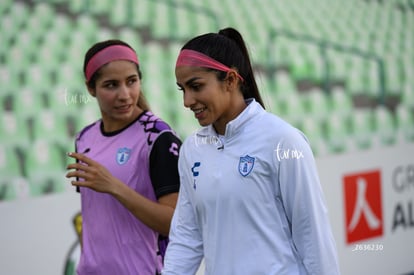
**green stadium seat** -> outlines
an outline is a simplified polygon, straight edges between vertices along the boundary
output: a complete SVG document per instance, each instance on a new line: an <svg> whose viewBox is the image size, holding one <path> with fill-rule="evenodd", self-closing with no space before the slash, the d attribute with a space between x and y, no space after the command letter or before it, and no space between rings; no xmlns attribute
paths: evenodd
<svg viewBox="0 0 414 275"><path fill-rule="evenodd" d="M63 87L70 93L73 93L79 90L77 89L80 87L84 88L85 82L82 70L82 66L83 62L82 60L79 65L79 61L77 67L75 67L70 62L62 64L56 74L56 85Z"/></svg>
<svg viewBox="0 0 414 275"><path fill-rule="evenodd" d="M78 130L101 117L95 101L86 103L68 101L66 95L79 95L85 92L82 65L85 51L95 42L110 38L120 38L131 44L137 51L143 70L143 91L154 111L185 136L200 127L190 112L183 107L182 96L176 87L174 76L174 63L183 41L195 35L216 30L220 27L237 26L245 38L256 68L264 80L259 85L268 109L307 132L316 154L348 152L376 146L414 141L414 91L413 35L410 26L414 25L414 17L410 15L408 7L404 13L396 7L396 1L382 1L381 5L367 1L354 1L346 4L334 1L312 2L300 1L287 4L277 1L259 0L253 5L247 0L223 2L219 0L205 1L180 0L177 7L159 1L143 0L129 8L129 0L114 1L106 0L77 0L19 1L3 0L0 5L0 23L2 27L0 34L0 86L1 112L7 112L0 127L0 141L14 142L21 148L35 141L29 138L45 139L46 130L39 126L39 116L43 109L51 110L57 120L72 119L68 126L63 123L54 130L64 134L64 126ZM309 36L375 54L384 60L385 70L386 94L398 99L395 112L386 114L376 108L380 94L379 77L375 62L333 49L327 49L330 68L330 79L335 86L326 94L309 90L303 93L303 84L296 81L305 79L323 89L324 66L319 47L281 35L270 41L270 31L276 29ZM374 111L370 114L352 115L360 112L359 98L366 99ZM187 9L184 4L212 11L216 16L212 18L201 12ZM74 129L67 139L59 138L62 144L72 143ZM333 137L343 135L345 139L343 144ZM390 129L398 131L393 141ZM349 131L347 123L337 123L349 119ZM409 5L401 0L400 6ZM393 18L392 22L382 18Z"/></svg>
<svg viewBox="0 0 414 275"><path fill-rule="evenodd" d="M87 1L88 5L87 6L88 10L87 11L93 15L101 15L105 16L111 13L112 13L112 7L115 2L110 0L91 0ZM87 2L85 1L80 1L83 2Z"/></svg>
<svg viewBox="0 0 414 275"><path fill-rule="evenodd" d="M2 178L7 178L9 179L13 177L17 177L22 175L22 169L19 158L18 152L15 147L14 143L1 141L0 146L0 173Z"/></svg>
<svg viewBox="0 0 414 275"><path fill-rule="evenodd" d="M7 178L5 177L0 178L0 202L3 201L10 201L18 199L23 199L28 197L29 195L29 184L26 178L19 176L15 177L11 177Z"/></svg>
<svg viewBox="0 0 414 275"><path fill-rule="evenodd" d="M183 140L188 137L192 134L197 130L201 128L197 120L194 116L193 111L192 113L189 109L182 107L184 106L179 106L176 111L176 114L178 118L178 121L173 125L171 125Z"/></svg>
<svg viewBox="0 0 414 275"><path fill-rule="evenodd" d="M13 24L6 26L11 28L7 28L9 29L2 28L2 30L7 30L12 33L14 34L19 30L25 25L26 21L29 17L29 9L27 5L22 2L18 2L14 1L12 6L11 6L9 11L8 14L12 20L11 23ZM3 5L3 0L2 3Z"/></svg>
<svg viewBox="0 0 414 275"><path fill-rule="evenodd" d="M374 108L374 122L375 128L374 132L378 137L378 146L389 145L393 145L396 140L395 132L396 134L396 125L393 114L392 114L391 110L386 107L382 105Z"/></svg>
<svg viewBox="0 0 414 275"><path fill-rule="evenodd" d="M53 19L57 16L53 7L53 6L45 2L40 2L35 4L28 20L28 26L27 24L28 30L29 30L33 32L39 32L39 30L49 29L54 23L55 19Z"/></svg>
<svg viewBox="0 0 414 275"><path fill-rule="evenodd" d="M140 58L140 51L143 47L143 44L142 39L139 32L136 31L129 28L122 28L119 32L119 38L127 43L133 48L137 51L138 59Z"/></svg>
<svg viewBox="0 0 414 275"><path fill-rule="evenodd" d="M133 10L129 13L135 14L139 14L139 16L133 16L129 19L132 27L136 27L140 28L144 27L148 27L150 21L154 18L152 13L151 12L151 8L153 4L154 1L148 0L143 0L139 2L139 5L133 5ZM121 17L121 15L117 15L113 14L115 12L111 12L111 21L116 22L123 22L124 18L115 18L117 17Z"/></svg>
<svg viewBox="0 0 414 275"><path fill-rule="evenodd" d="M53 109L44 109L33 115L33 131L34 139L37 140L48 139L46 140L64 141L70 137L67 124L68 123L66 114L64 113L53 112Z"/></svg>
<svg viewBox="0 0 414 275"><path fill-rule="evenodd" d="M330 99L328 94L324 92L321 88L315 87L310 90L306 92L304 96L304 100L305 110L314 116L319 117L324 117L330 113L331 111L331 104Z"/></svg>
<svg viewBox="0 0 414 275"><path fill-rule="evenodd" d="M305 134L309 141L312 147L317 145L319 141L324 139L323 128L323 120L311 116L307 116L302 119L301 120L299 128ZM315 153L317 152L316 147L313 147Z"/></svg>
<svg viewBox="0 0 414 275"><path fill-rule="evenodd" d="M93 37L94 35L98 30L99 29L98 24L96 20L94 20L94 18L87 14L80 14L77 19L76 21L76 25L74 27L80 30L82 30L82 33L87 37Z"/></svg>
<svg viewBox="0 0 414 275"><path fill-rule="evenodd" d="M32 196L36 196L56 192L62 190L61 186L65 185L61 183L65 180L63 176L65 174L66 166L69 160L65 153L64 149L52 139L48 140L46 139L36 140L25 153L25 157L24 166L27 178L30 184L30 192Z"/></svg>
<svg viewBox="0 0 414 275"><path fill-rule="evenodd" d="M14 1L12 0L4 0L0 6L0 15L2 16L7 13L10 8L11 8L14 3Z"/></svg>
<svg viewBox="0 0 414 275"><path fill-rule="evenodd" d="M17 77L16 81L20 81L19 76L29 65L31 62L31 58L25 50L14 44L15 45L12 45L8 53L5 57L5 63L4 63L11 75L15 75L13 77Z"/></svg>
<svg viewBox="0 0 414 275"><path fill-rule="evenodd" d="M53 20L52 25L49 29L47 33L45 33L46 43L43 44L47 47L50 47L50 50L54 50L61 51L65 47L67 42L80 43L80 44L85 42L81 40L77 41L73 41L69 39L73 36L72 35L77 31L75 21L64 15L58 13L53 16ZM56 49L52 48L56 46L61 46Z"/></svg>
<svg viewBox="0 0 414 275"><path fill-rule="evenodd" d="M372 144L372 138L374 126L373 125L373 114L371 109L367 108L361 108L355 110L352 114L350 118L351 137L353 140L356 147L357 148L362 150L370 148Z"/></svg>
<svg viewBox="0 0 414 275"><path fill-rule="evenodd" d="M152 30L152 33L156 39L167 38L176 36L175 30L181 26L174 26L174 18L171 17L173 12L169 6L162 2L154 1L153 6L154 14L152 18L157 18L157 20L151 20L150 26Z"/></svg>
<svg viewBox="0 0 414 275"><path fill-rule="evenodd" d="M326 118L326 122L325 133L327 142L329 147L329 151L333 153L342 153L348 150L350 146L348 141L350 129L350 122L348 114L333 113L327 114Z"/></svg>
<svg viewBox="0 0 414 275"><path fill-rule="evenodd" d="M348 93L347 92L344 87L337 86L332 88L330 93L331 103L331 110L341 114L349 114L352 112L353 106L352 100Z"/></svg>
<svg viewBox="0 0 414 275"><path fill-rule="evenodd" d="M88 7L87 6L88 1L82 0L71 0L68 5L69 7L70 12L75 13L73 14L78 14L82 13L86 11Z"/></svg>
<svg viewBox="0 0 414 275"><path fill-rule="evenodd" d="M53 85L52 81L53 75L52 77L52 72L44 69L44 63L43 66L39 64L33 64L26 68L24 72L24 80L25 78L24 85L25 85L34 91L37 91L38 93L49 90L52 85Z"/></svg>
<svg viewBox="0 0 414 275"><path fill-rule="evenodd" d="M23 146L27 145L30 141L29 121L27 116L21 115L20 117L13 112L9 111L3 111L0 116L0 139L2 142L19 144Z"/></svg>
<svg viewBox="0 0 414 275"><path fill-rule="evenodd" d="M78 128L77 127L77 132L81 130L88 125L100 119L101 118L101 114L98 105L97 107L97 103L95 104L90 104L79 110L79 111L76 118L77 120L76 124Z"/></svg>
<svg viewBox="0 0 414 275"><path fill-rule="evenodd" d="M402 104L401 104L397 107L396 112L396 119L398 135L398 140L403 143L410 142L414 142L414 109L408 107Z"/></svg>
<svg viewBox="0 0 414 275"><path fill-rule="evenodd" d="M18 90L19 90L20 82L18 76L16 73L11 71L9 67L2 64L0 64L0 83L2 83L1 87L0 88L0 95L4 95L3 96L12 94Z"/></svg>
<svg viewBox="0 0 414 275"><path fill-rule="evenodd" d="M22 86L19 92L17 92L11 95L12 97L11 108L14 113L19 120L29 117L38 112L45 107L44 101L45 99L45 91L41 90L34 89L29 86Z"/></svg>
<svg viewBox="0 0 414 275"><path fill-rule="evenodd" d="M274 73L273 78L275 89L275 91L278 97L281 96L289 96L292 92L297 91L297 89L295 81L293 78L287 71L283 70L278 70L278 71Z"/></svg>
<svg viewBox="0 0 414 275"><path fill-rule="evenodd" d="M111 28L101 27L95 34L94 38L93 43L102 41L110 39L115 39L119 37L119 36L116 31L109 29ZM92 44L88 44L90 45L83 45L85 46L83 50L81 51L80 52L78 48L79 54L82 54L82 56L79 60L83 60L83 56Z"/></svg>
<svg viewBox="0 0 414 275"><path fill-rule="evenodd" d="M110 24L116 27L123 26L127 24L128 20L127 16L128 10L127 0L121 0L117 1L114 1L113 4L111 11L109 14L109 20ZM137 15L142 13L137 11Z"/></svg>
<svg viewBox="0 0 414 275"><path fill-rule="evenodd" d="M414 109L414 85L411 85L407 84L403 89L401 96L401 103L409 108Z"/></svg>
<svg viewBox="0 0 414 275"><path fill-rule="evenodd" d="M35 197L53 194L57 193L61 193L67 190L71 187L69 180L65 178L66 171L62 170L58 171L45 171L43 170L31 175L29 179L30 182L29 187L30 196Z"/></svg>
<svg viewBox="0 0 414 275"><path fill-rule="evenodd" d="M283 97L279 97L282 112L281 116L286 117L292 121L299 119L305 115L303 114L307 114L305 106L305 97L302 95L294 91L291 91L290 94Z"/></svg>

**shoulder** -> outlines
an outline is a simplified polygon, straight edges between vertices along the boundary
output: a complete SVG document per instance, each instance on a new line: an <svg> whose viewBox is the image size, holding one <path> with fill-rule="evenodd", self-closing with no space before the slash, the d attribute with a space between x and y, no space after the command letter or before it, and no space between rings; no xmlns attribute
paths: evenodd
<svg viewBox="0 0 414 275"><path fill-rule="evenodd" d="M145 111L138 119L139 124L143 127L143 130L147 136L147 141L150 146L161 136L163 136L163 139L179 139L178 135L175 132L170 126L170 125L154 114L149 111ZM167 132L169 134L163 134Z"/></svg>
<svg viewBox="0 0 414 275"><path fill-rule="evenodd" d="M140 124L144 126L144 131L149 132L154 132L158 133L163 131L166 130L171 130L171 128L167 123L157 116L151 112L149 111L145 111L145 112L141 114L138 120Z"/></svg>
<svg viewBox="0 0 414 275"><path fill-rule="evenodd" d="M79 140L86 135L92 132L96 129L100 130L99 129L99 121L101 120L98 120L86 126L80 131L76 134L76 140Z"/></svg>
<svg viewBox="0 0 414 275"><path fill-rule="evenodd" d="M286 136L290 137L299 136L297 137L304 135L301 131L288 122L282 118L270 112L266 111L256 120L256 124L255 128L265 133L268 133L268 135L281 137ZM267 131L263 131L264 128Z"/></svg>

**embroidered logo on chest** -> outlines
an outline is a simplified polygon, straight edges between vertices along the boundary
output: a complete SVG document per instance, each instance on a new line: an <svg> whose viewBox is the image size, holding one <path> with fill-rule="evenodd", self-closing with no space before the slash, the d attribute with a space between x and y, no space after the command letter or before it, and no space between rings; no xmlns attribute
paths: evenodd
<svg viewBox="0 0 414 275"><path fill-rule="evenodd" d="M240 174L245 177L246 176L252 171L254 165L255 159L254 157L249 157L251 156L247 155L243 157L240 157L238 168Z"/></svg>
<svg viewBox="0 0 414 275"><path fill-rule="evenodd" d="M123 165L129 160L131 153L131 149L125 147L123 148L119 148L116 155L116 160L119 165Z"/></svg>

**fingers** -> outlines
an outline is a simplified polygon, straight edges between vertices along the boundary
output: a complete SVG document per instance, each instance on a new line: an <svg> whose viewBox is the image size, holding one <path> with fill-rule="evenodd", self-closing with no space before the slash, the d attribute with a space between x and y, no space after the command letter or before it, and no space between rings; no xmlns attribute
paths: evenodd
<svg viewBox="0 0 414 275"><path fill-rule="evenodd" d="M85 179L89 176L88 175L84 170L72 170L74 171L69 171L66 175L67 178L80 178Z"/></svg>
<svg viewBox="0 0 414 275"><path fill-rule="evenodd" d="M68 165L67 164L67 168L68 170L73 169L86 170L84 171L88 170L89 166L90 168L91 166L87 164L82 162L83 163L78 162L76 163L72 163Z"/></svg>
<svg viewBox="0 0 414 275"><path fill-rule="evenodd" d="M72 165L68 165L68 169L77 169L75 170L70 171L66 174L66 178L71 178L76 179L71 181L72 186L85 186L87 187L91 185L94 180L94 173L90 169L88 166L80 164L74 164ZM79 168L76 167L81 167Z"/></svg>
<svg viewBox="0 0 414 275"><path fill-rule="evenodd" d="M83 153L70 152L66 154L68 155L68 156L77 160L77 161L82 162L88 165L94 165L95 163L95 161L94 161L88 157Z"/></svg>
<svg viewBox="0 0 414 275"><path fill-rule="evenodd" d="M71 170L73 171L69 171L66 175L67 178L81 178L85 180L86 180L89 171L90 173L91 171L91 167L90 167L94 162L83 154L71 152L72 153L68 153L68 156L73 158L77 160L77 162L76 163L72 163L67 166L67 170ZM73 180L72 184L76 183Z"/></svg>

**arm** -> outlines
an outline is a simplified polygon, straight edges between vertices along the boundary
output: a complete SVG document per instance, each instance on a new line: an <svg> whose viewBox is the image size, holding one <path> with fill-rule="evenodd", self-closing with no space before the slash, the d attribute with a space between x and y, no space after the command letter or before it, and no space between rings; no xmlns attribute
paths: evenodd
<svg viewBox="0 0 414 275"><path fill-rule="evenodd" d="M301 135L297 135L289 137L289 141L283 144L284 150L297 150L296 158L283 159L279 161L279 174L281 194L286 214L291 227L292 240L299 256L309 274L328 275L339 274L337 254L336 248L329 221L324 197L312 152L306 140Z"/></svg>
<svg viewBox="0 0 414 275"><path fill-rule="evenodd" d="M194 275L196 272L200 264L203 257L203 243L201 233L193 204L189 195L189 192L191 188L191 178L185 176L185 170L180 168L183 166L183 161L180 154L179 162L181 185L176 209L172 220L170 233L169 237L170 241L166 252L166 256L164 260L164 268L162 274L165 275Z"/></svg>
<svg viewBox="0 0 414 275"><path fill-rule="evenodd" d="M69 164L67 168L75 170L67 173L66 177L71 178L73 177L83 179L83 181L75 180L71 182L73 186L87 187L99 192L111 194L135 216L152 229L164 235L168 235L170 223L174 209L177 197L177 193L173 193L159 197L159 203L150 200L139 194L128 186L113 176L107 169L97 162L80 153L69 153L69 156L79 161L75 163Z"/></svg>

